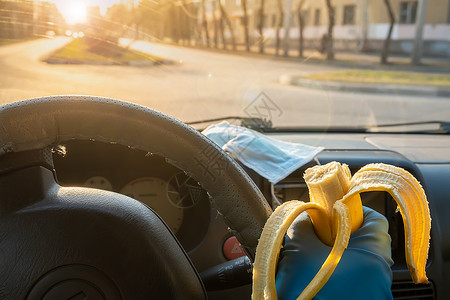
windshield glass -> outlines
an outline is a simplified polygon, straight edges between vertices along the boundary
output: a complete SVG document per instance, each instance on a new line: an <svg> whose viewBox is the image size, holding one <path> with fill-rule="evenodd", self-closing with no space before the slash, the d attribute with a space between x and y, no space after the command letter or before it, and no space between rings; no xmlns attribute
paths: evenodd
<svg viewBox="0 0 450 300"><path fill-rule="evenodd" d="M379 0L350 1L346 0L175 0L97 0L9 1L1 0L0 8L0 104L49 95L74 94L104 96L138 103L160 111L186 122L220 118L228 116L265 119L275 127L303 128L308 127L331 128L351 128L415 122L450 121L450 5L448 0L423 1ZM420 124L414 124L414 130L420 130Z"/></svg>

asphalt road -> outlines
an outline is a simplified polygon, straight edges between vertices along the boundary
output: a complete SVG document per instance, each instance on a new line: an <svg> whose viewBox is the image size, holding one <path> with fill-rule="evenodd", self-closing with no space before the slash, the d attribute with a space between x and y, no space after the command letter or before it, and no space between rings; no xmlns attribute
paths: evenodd
<svg viewBox="0 0 450 300"><path fill-rule="evenodd" d="M448 120L450 113L450 99L429 97L333 92L329 91L281 85L278 80L282 74L298 74L331 70L335 67L254 57L224 54L218 52L139 42L134 43L132 47L173 60L175 64L149 67L127 66L63 65L52 65L41 62L41 58L69 41L68 37L67 38L42 39L0 47L0 104L42 96L61 94L79 94L105 96L129 101L145 105L173 116L184 121L192 121L201 119L235 115L244 116L249 115L269 118L276 126L353 126L428 120ZM264 93L265 97L257 97Z"/></svg>

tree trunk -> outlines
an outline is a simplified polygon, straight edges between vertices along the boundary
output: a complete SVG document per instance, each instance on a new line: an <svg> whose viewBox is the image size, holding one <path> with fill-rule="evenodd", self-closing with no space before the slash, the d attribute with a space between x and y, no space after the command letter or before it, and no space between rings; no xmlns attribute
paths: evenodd
<svg viewBox="0 0 450 300"><path fill-rule="evenodd" d="M326 0L326 4L328 11L328 20L329 18L328 26L328 30L327 37L325 42L327 55L327 60L332 60L334 59L333 38L333 31L335 20L335 12L334 8L331 3L331 0Z"/></svg>
<svg viewBox="0 0 450 300"><path fill-rule="evenodd" d="M262 55L264 52L264 35L263 31L264 23L264 0L261 0L260 4L259 17L259 24L258 24L260 40L259 51Z"/></svg>
<svg viewBox="0 0 450 300"><path fill-rule="evenodd" d="M303 15L302 8L304 4L304 0L300 0L297 11L298 22L299 30L299 57L303 57L304 43L303 37L304 25L304 20Z"/></svg>
<svg viewBox="0 0 450 300"><path fill-rule="evenodd" d="M183 26L183 17L182 13L181 8L180 6L175 6L174 8L178 21L178 25L176 28L176 38L177 44L181 44L179 43L182 42L183 36L182 38Z"/></svg>
<svg viewBox="0 0 450 300"><path fill-rule="evenodd" d="M214 29L214 41L215 47L217 50L218 46L218 24L215 12L216 8L216 2L212 2L213 6L212 12Z"/></svg>
<svg viewBox="0 0 450 300"><path fill-rule="evenodd" d="M383 64L387 64L387 62L389 51L390 44L393 28L395 21L395 17L393 13L391 5L389 0L384 0L384 3L388 12L389 19L390 23L390 25L386 39L384 41L380 59L380 63Z"/></svg>
<svg viewBox="0 0 450 300"><path fill-rule="evenodd" d="M181 2L180 11L181 18L180 25L181 23L182 41L183 45L190 45L190 37L191 27L189 15L189 7L186 3L186 0L182 0Z"/></svg>
<svg viewBox="0 0 450 300"><path fill-rule="evenodd" d="M232 43L233 50L236 50L236 45L234 33L231 22L229 19L227 14L220 0L218 0L219 6L221 13L221 19L222 17L225 21L230 31L230 32Z"/></svg>
<svg viewBox="0 0 450 300"><path fill-rule="evenodd" d="M203 0L202 3L202 8L203 26L205 34L207 48L208 47L209 49L210 45L209 37L208 24L206 18L206 9L205 0Z"/></svg>
<svg viewBox="0 0 450 300"><path fill-rule="evenodd" d="M193 30L191 20L188 14L185 17L185 36L187 45L190 46L191 44L191 35ZM187 11L187 13L190 13L190 6L185 3L185 0L183 0L183 4Z"/></svg>
<svg viewBox="0 0 450 300"><path fill-rule="evenodd" d="M248 28L248 24L247 5L247 0L241 0L243 11L244 17L243 15L244 29L245 43L246 51L249 52L250 50L250 45Z"/></svg>
<svg viewBox="0 0 450 300"><path fill-rule="evenodd" d="M224 17L221 10L221 13L220 18L218 22L219 22L219 28L223 45L223 49L225 49L227 48L225 36L224 29ZM220 8L220 1L222 0L217 0L218 3L219 1L219 10Z"/></svg>
<svg viewBox="0 0 450 300"><path fill-rule="evenodd" d="M277 23L276 30L276 51L275 55L278 56L279 52L280 44L280 31L284 20L284 16L282 4L282 0L277 0L279 15L279 19Z"/></svg>

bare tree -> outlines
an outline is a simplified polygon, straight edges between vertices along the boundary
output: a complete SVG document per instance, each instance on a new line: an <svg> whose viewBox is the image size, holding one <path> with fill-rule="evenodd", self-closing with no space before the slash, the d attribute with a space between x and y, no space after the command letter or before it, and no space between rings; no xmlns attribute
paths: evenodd
<svg viewBox="0 0 450 300"><path fill-rule="evenodd" d="M389 0L384 0L384 3L386 7L388 13L390 24L390 25L386 39L384 41L380 59L380 63L382 64L386 64L389 52L389 50L393 28L395 21L395 17Z"/></svg>
<svg viewBox="0 0 450 300"><path fill-rule="evenodd" d="M226 49L226 42L224 30L224 22L222 12L218 21L218 25L221 36L222 41L223 45L223 49ZM214 3L215 8L217 4L218 1L219 3L219 12L220 10L220 1L222 0L217 0L216 3Z"/></svg>
<svg viewBox="0 0 450 300"><path fill-rule="evenodd" d="M248 23L247 4L247 0L241 0L243 11L243 20L245 41L246 51L249 52L250 50L249 32L248 27Z"/></svg>
<svg viewBox="0 0 450 300"><path fill-rule="evenodd" d="M277 0L277 5L279 14L279 18L277 23L276 26L276 55L277 57L279 53L280 43L280 32L282 25L284 21L284 14L283 9L282 0Z"/></svg>
<svg viewBox="0 0 450 300"><path fill-rule="evenodd" d="M179 20L180 32L180 37L183 45L189 45L190 43L190 27L191 27L190 23L190 19L188 15L187 14L188 9L187 8L186 0L180 0L182 1L178 4L179 14L180 22Z"/></svg>
<svg viewBox="0 0 450 300"><path fill-rule="evenodd" d="M304 27L305 20L304 19L303 10L302 10L305 0L300 0L297 9L297 14L299 30L299 57L303 57L304 43L303 35Z"/></svg>
<svg viewBox="0 0 450 300"><path fill-rule="evenodd" d="M331 3L331 0L325 0L328 12L328 20L329 18L328 26L328 30L327 35L325 41L326 51L327 55L327 59L330 60L334 59L333 38L333 30L335 22L335 12L334 8Z"/></svg>
<svg viewBox="0 0 450 300"><path fill-rule="evenodd" d="M182 33L183 27L181 7L178 5L174 5L173 7L174 15L177 20L179 20L177 23L178 26L175 27L175 42L179 44L182 39Z"/></svg>
<svg viewBox="0 0 450 300"><path fill-rule="evenodd" d="M218 0L219 7L221 14L221 19L224 19L229 29L231 37L233 50L236 50L236 45L234 33L232 25L230 20L220 0Z"/></svg>
<svg viewBox="0 0 450 300"><path fill-rule="evenodd" d="M264 52L264 35L263 31L264 23L264 6L265 0L261 0L260 3L259 18L259 22L258 26L260 39L259 51L262 55Z"/></svg>
<svg viewBox="0 0 450 300"><path fill-rule="evenodd" d="M202 19L203 27L205 34L206 40L206 44L208 48L210 47L209 34L208 25L206 17L206 7L205 0L202 0Z"/></svg>
<svg viewBox="0 0 450 300"><path fill-rule="evenodd" d="M216 2L212 2L212 14L214 30L214 41L215 47L217 50L218 46L218 22L216 16Z"/></svg>

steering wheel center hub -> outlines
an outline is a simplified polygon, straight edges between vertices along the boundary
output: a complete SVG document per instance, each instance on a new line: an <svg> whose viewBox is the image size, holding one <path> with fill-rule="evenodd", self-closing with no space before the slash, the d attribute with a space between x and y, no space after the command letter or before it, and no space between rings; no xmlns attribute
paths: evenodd
<svg viewBox="0 0 450 300"><path fill-rule="evenodd" d="M68 265L51 270L43 276L39 280L33 287L28 295L27 299L43 299L47 300L54 299L122 299L119 290L113 281L106 275L94 267L83 265Z"/></svg>

